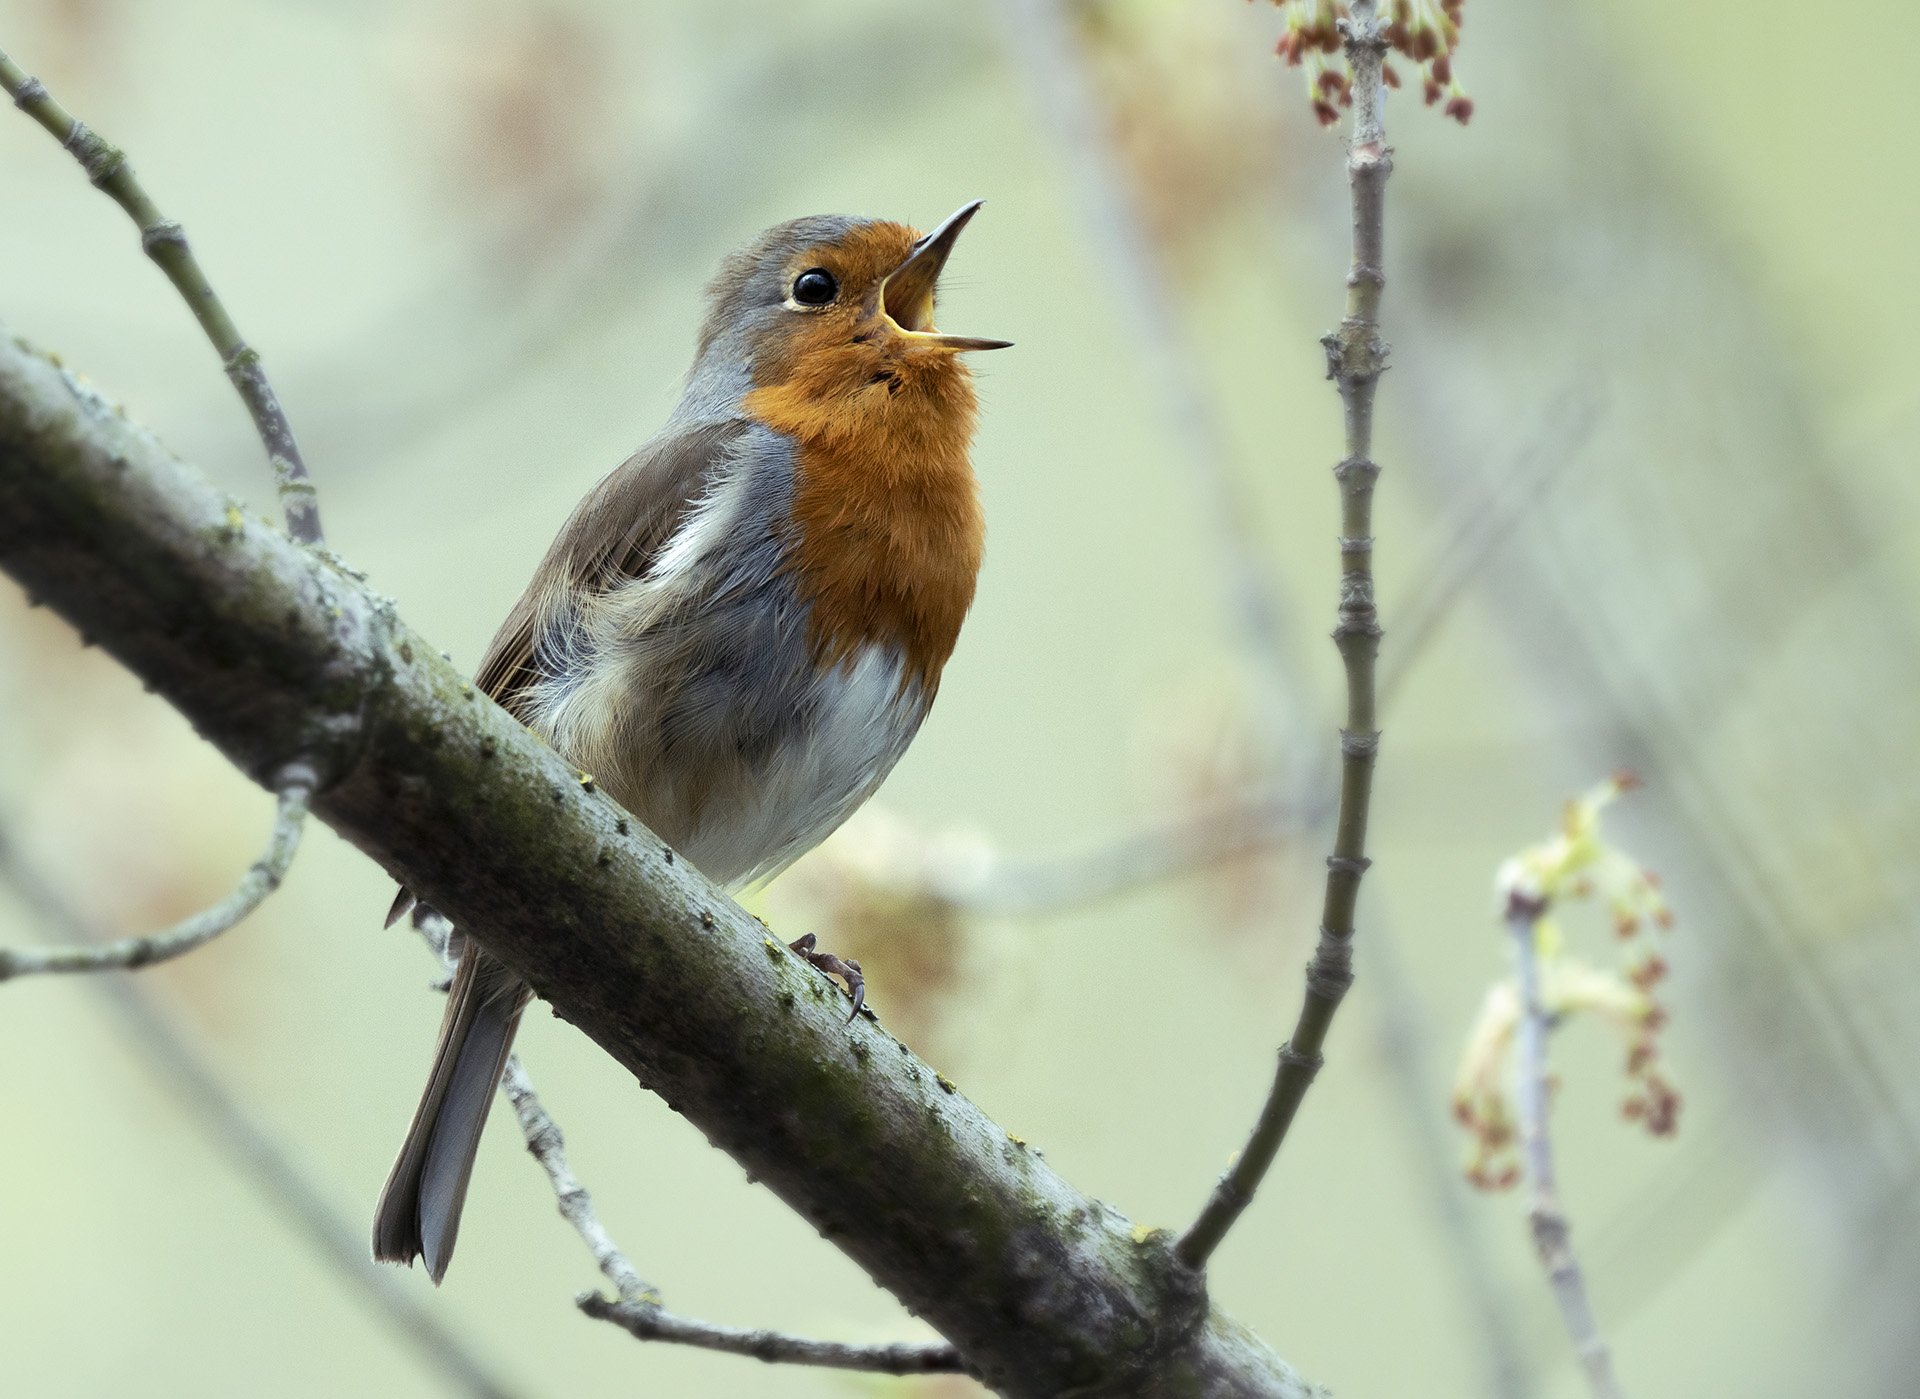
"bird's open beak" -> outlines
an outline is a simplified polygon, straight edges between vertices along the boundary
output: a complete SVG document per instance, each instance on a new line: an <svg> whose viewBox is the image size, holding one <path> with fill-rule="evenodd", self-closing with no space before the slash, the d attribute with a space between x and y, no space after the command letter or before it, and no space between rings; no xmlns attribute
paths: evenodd
<svg viewBox="0 0 1920 1399"><path fill-rule="evenodd" d="M950 335L937 332L931 324L936 283L959 235L984 202L977 199L965 205L916 243L906 259L883 280L880 293L881 309L904 337L927 347L959 351L995 349L1009 347L1012 342Z"/></svg>

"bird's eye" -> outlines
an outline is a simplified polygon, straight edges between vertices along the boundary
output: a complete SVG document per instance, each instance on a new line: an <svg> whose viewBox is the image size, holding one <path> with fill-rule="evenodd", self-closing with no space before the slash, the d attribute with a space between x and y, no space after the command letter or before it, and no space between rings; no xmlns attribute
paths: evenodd
<svg viewBox="0 0 1920 1399"><path fill-rule="evenodd" d="M813 268L802 272L794 281L792 291L793 299L804 306L824 306L833 301L838 291L838 283L832 274L823 268Z"/></svg>

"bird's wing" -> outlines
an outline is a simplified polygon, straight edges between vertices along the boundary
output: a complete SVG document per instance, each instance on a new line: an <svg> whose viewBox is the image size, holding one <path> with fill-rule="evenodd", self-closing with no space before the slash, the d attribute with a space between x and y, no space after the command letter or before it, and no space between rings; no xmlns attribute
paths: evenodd
<svg viewBox="0 0 1920 1399"><path fill-rule="evenodd" d="M725 459L749 425L738 419L695 426L654 438L599 483L575 509L486 650L475 677L475 685L517 716L520 697L539 677L534 661L540 612L561 588L604 591L643 574L704 492L709 474Z"/></svg>

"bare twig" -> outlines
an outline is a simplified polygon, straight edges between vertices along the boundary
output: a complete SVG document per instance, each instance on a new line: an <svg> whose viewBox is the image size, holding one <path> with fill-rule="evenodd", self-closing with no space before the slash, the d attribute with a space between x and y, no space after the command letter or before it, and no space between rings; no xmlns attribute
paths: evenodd
<svg viewBox="0 0 1920 1399"><path fill-rule="evenodd" d="M474 1399L508 1399L517 1392L499 1377L410 1290L368 1260L363 1230L339 1214L320 1186L225 1087L199 1050L140 978L93 977L88 984L104 1000L121 1032L137 1047L136 1059L156 1076L214 1150L288 1224L294 1234L324 1266L330 1267L376 1320ZM65 939L76 942L99 941L97 931L56 890L21 860L4 823L0 823L0 884L11 888L24 906Z"/></svg>
<svg viewBox="0 0 1920 1399"><path fill-rule="evenodd" d="M125 155L68 112L50 95L41 80L26 73L0 50L0 85L19 107L57 139L80 164L93 184L120 205L139 229L144 252L164 272L181 295L221 359L226 372L243 401L266 450L290 535L303 544L324 545L316 493L288 420L267 377L260 355L244 341L190 248L182 225L164 217L137 179Z"/></svg>
<svg viewBox="0 0 1920 1399"><path fill-rule="evenodd" d="M1362 876L1368 865L1365 842L1376 748L1375 663L1380 635L1372 574L1371 502L1378 467L1370 458L1374 391L1388 351L1378 334L1378 313L1383 285L1383 189L1392 164L1384 133L1382 63L1386 49L1373 0L1356 0L1342 28L1352 79L1353 130L1347 160L1353 212L1352 254L1346 314L1338 330L1325 337L1329 377L1336 382L1346 410L1346 456L1335 469L1342 500L1342 572L1336 641L1347 673L1348 711L1341 733L1342 775L1334 848L1330 857L1319 940L1306 974L1306 993L1292 1038L1280 1051L1277 1075L1249 1140L1176 1248L1189 1267L1202 1268L1250 1201L1273 1160L1319 1066L1325 1034L1352 979L1354 912Z"/></svg>
<svg viewBox="0 0 1920 1399"><path fill-rule="evenodd" d="M814 1340L766 1330L747 1331L680 1316L665 1310L661 1293L643 1278L600 1221L590 1195L571 1170L561 1129L541 1102L517 1054L509 1056L500 1089L513 1108L527 1148L546 1173L561 1213L587 1246L599 1268L616 1290L616 1298L582 1292L576 1303L587 1316L620 1324L635 1337L754 1357L764 1361L893 1374L952 1372L964 1369L954 1348L944 1343L847 1344ZM413 921L449 973L452 925L435 911L422 909Z"/></svg>
<svg viewBox="0 0 1920 1399"><path fill-rule="evenodd" d="M244 920L281 884L296 855L316 777L312 767L300 762L284 769L277 787L278 811L266 851L249 869L233 892L217 904L162 932L87 946L70 946L42 950L0 949L0 982L23 975L133 970L177 957L200 947Z"/></svg>
<svg viewBox="0 0 1920 1399"><path fill-rule="evenodd" d="M1551 1022L1542 1001L1534 931L1545 905L1516 895L1509 900L1507 923L1513 938L1517 977L1524 1011L1516 1034L1515 1067L1520 1137L1532 1199L1528 1222L1567 1330L1596 1399L1620 1399L1621 1393L1613 1373L1610 1352L1593 1313L1580 1264L1571 1247L1569 1223L1559 1204L1551 1142L1547 1127L1548 1089L1545 1048Z"/></svg>
<svg viewBox="0 0 1920 1399"><path fill-rule="evenodd" d="M896 1375L964 1372L964 1367L953 1348L943 1343L899 1343L888 1345L854 1345L802 1338L771 1331L749 1331L689 1320L644 1302L615 1300L587 1292L576 1303L585 1315L619 1324L638 1339L670 1342L754 1358L767 1362Z"/></svg>
<svg viewBox="0 0 1920 1399"><path fill-rule="evenodd" d="M600 1221L589 1193L573 1174L565 1154L563 1133L539 1099L517 1054L508 1059L500 1088L514 1109L527 1148L548 1176L560 1212L588 1247L602 1273L613 1283L621 1301L660 1304L660 1293L640 1275Z"/></svg>

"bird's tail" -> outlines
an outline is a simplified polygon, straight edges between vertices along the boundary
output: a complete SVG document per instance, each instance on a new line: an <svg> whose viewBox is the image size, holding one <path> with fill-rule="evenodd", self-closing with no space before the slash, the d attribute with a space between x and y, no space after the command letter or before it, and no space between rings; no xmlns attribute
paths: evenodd
<svg viewBox="0 0 1920 1399"><path fill-rule="evenodd" d="M530 989L470 940L463 949L452 984L428 1083L377 1206L372 1238L374 1259L407 1264L421 1256L432 1281L438 1285L446 1270L456 1241L461 1211L493 1093L500 1080Z"/></svg>

